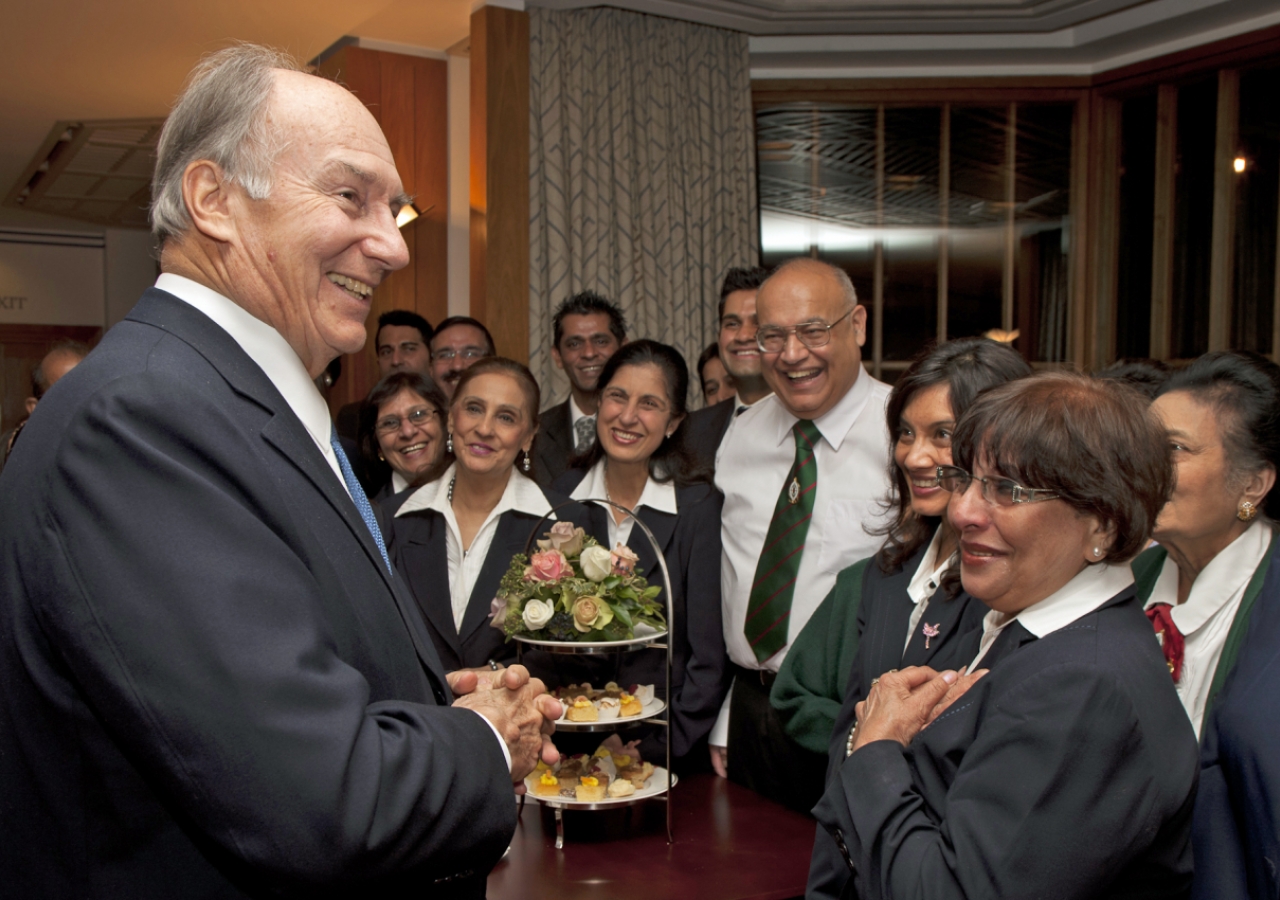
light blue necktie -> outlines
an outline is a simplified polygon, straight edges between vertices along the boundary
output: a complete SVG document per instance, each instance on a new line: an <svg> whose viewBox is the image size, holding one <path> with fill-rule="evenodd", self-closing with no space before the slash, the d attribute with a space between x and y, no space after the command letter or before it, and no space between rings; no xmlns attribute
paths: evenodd
<svg viewBox="0 0 1280 900"><path fill-rule="evenodd" d="M349 461L341 445L335 428L331 428L331 446L335 454L347 488L360 514L371 534L390 572L391 566L382 535L371 506L363 489L356 477Z"/></svg>

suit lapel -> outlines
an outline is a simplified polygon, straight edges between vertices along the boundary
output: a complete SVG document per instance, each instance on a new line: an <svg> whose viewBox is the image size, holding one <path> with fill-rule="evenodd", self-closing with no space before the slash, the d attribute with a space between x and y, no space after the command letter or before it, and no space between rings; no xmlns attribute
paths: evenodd
<svg viewBox="0 0 1280 900"><path fill-rule="evenodd" d="M460 642L466 643L475 631L489 621L492 602L514 555L523 552L531 531L537 522L536 518L509 509L499 517L495 533L481 570L470 595L460 631Z"/></svg>
<svg viewBox="0 0 1280 900"><path fill-rule="evenodd" d="M262 437L307 478L333 508L358 541L391 594L422 664L434 681L437 695L444 702L449 702L450 694L443 676L444 669L430 641L422 631L419 618L401 581L388 570L373 538L338 476L328 464L315 442L271 381L227 332L198 310L166 292L153 288L146 292L127 318L160 328L183 340L208 360L237 392L272 413L273 417L261 430Z"/></svg>
<svg viewBox="0 0 1280 900"><path fill-rule="evenodd" d="M902 662L906 665L928 665L944 647L953 646L964 626L964 613L970 603L977 602L962 593L953 598L947 598L945 588L940 587L931 598L918 626L912 634Z"/></svg>
<svg viewBox="0 0 1280 900"><path fill-rule="evenodd" d="M435 631L461 656L461 643L454 620L448 571L446 534L443 516L432 510L421 510L395 519L397 541L404 549L396 555L418 606Z"/></svg>
<svg viewBox="0 0 1280 900"><path fill-rule="evenodd" d="M1002 660L1010 655L1022 646L1038 639L1025 628L1020 621L1015 620L1006 627L1001 633L979 663L979 669L992 669Z"/></svg>
<svg viewBox="0 0 1280 900"><path fill-rule="evenodd" d="M677 520L677 516L642 505L636 512L639 519L649 528L664 556L673 537ZM639 560L637 564L643 572L645 578L652 584L660 583L660 567L652 546L642 530L634 525L627 543L636 554Z"/></svg>
<svg viewBox="0 0 1280 900"><path fill-rule="evenodd" d="M906 590L918 562L918 554L910 558L902 568L888 576L881 575L882 580L876 590L877 595L891 598L891 602L876 604L881 622L868 625L868 633L880 635L876 646L868 647L867 662L869 668L864 669L865 678L864 689L869 689L870 679L877 677L885 672L902 666L906 630L914 607L907 595ZM872 577L879 572L877 567ZM877 566L874 561L869 565Z"/></svg>

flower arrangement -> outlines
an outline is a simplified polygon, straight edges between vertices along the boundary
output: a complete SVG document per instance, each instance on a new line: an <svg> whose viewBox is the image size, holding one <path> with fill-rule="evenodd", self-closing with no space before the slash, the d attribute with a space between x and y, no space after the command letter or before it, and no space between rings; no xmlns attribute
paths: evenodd
<svg viewBox="0 0 1280 900"><path fill-rule="evenodd" d="M636 570L637 556L621 543L611 552L572 522L555 522L532 556L515 555L493 602L491 625L511 637L522 634L557 642L633 640L637 624L645 623L659 630L665 629L664 607L656 600L662 588L649 585Z"/></svg>

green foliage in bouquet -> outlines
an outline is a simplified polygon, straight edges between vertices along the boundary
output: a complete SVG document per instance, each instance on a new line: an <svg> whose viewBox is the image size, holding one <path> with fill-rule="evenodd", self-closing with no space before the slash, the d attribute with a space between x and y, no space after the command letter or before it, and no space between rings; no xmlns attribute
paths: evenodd
<svg viewBox="0 0 1280 900"><path fill-rule="evenodd" d="M629 641L635 637L635 626L644 623L660 631L666 628L664 607L657 599L662 587L650 585L635 569L637 558L629 548L620 546L611 552L570 522L556 522L531 558L521 554L514 556L493 602L491 625L510 637L523 634L546 640L569 642Z"/></svg>

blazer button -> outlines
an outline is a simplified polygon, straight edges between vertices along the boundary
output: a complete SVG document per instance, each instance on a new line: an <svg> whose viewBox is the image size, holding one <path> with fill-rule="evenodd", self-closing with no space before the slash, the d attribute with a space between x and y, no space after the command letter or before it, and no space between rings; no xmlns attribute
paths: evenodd
<svg viewBox="0 0 1280 900"><path fill-rule="evenodd" d="M836 829L835 836L837 846L844 860L852 872L854 870L854 866L842 833L839 829Z"/></svg>

